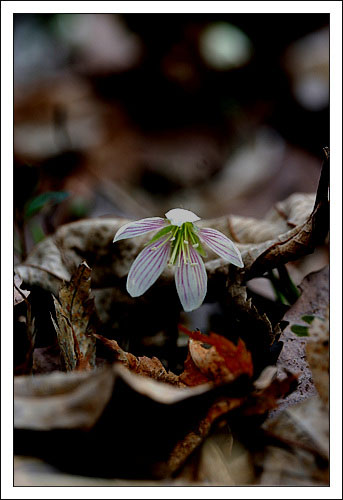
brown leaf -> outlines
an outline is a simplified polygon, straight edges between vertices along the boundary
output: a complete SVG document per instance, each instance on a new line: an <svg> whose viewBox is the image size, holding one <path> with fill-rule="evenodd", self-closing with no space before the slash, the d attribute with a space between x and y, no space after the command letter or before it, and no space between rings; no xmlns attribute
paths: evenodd
<svg viewBox="0 0 343 500"><path fill-rule="evenodd" d="M232 381L243 374L247 374L252 377L253 369L251 358L251 354L246 350L244 342L240 339L237 346L224 337L212 333L208 336L203 335L199 332L191 332L181 325L180 326L183 332L192 337L189 342L189 351L184 366L184 371L178 376L169 371L167 372L161 362L156 357L150 358L145 356L141 357L136 357L130 353L123 351L115 340L111 340L97 334L93 335L98 339L111 351L114 360L119 361L131 371L138 374L150 377L157 380L180 386L194 386L211 382L220 383ZM204 343L212 344L213 348L207 349L201 345Z"/></svg>
<svg viewBox="0 0 343 500"><path fill-rule="evenodd" d="M171 454L167 463L167 468L172 472L177 471L187 458L201 443L208 434L214 421L238 407L241 406L245 398L220 398L211 406L205 418L200 421L183 439L179 441L171 453Z"/></svg>
<svg viewBox="0 0 343 500"><path fill-rule="evenodd" d="M139 375L142 375L163 382L179 386L185 386L179 379L179 377L170 371L167 372L159 359L155 357L151 358L144 356L140 357L136 357L130 353L123 351L115 340L108 339L98 334L94 334L92 335L104 344L110 351L114 360L118 361L128 368L131 371Z"/></svg>
<svg viewBox="0 0 343 500"><path fill-rule="evenodd" d="M184 363L184 371L180 374L179 378L181 382L188 386L196 386L210 382L209 378L203 374L195 364L193 360L190 352L188 352L187 357Z"/></svg>
<svg viewBox="0 0 343 500"><path fill-rule="evenodd" d="M90 297L90 288L91 270L86 262L82 262L72 277L70 281L64 284L60 290L59 295L59 301L53 296L55 306L57 323L52 318L57 334L66 369L71 370L76 369L80 370L89 369L95 366L95 340L91 334L92 330L91 318L94 312L94 299Z"/></svg>
<svg viewBox="0 0 343 500"><path fill-rule="evenodd" d="M248 416L253 415L261 415L277 407L278 401L286 396L296 388L297 384L297 376L293 374L288 374L286 378L282 380L277 379L271 382L271 384L262 390L257 390L250 395L242 410L243 414Z"/></svg>
<svg viewBox="0 0 343 500"><path fill-rule="evenodd" d="M77 365L77 355L75 351L74 338L72 327L68 318L65 314L63 309L61 305L55 297L53 297L55 308L57 324L51 315L51 317L55 330L56 330L58 342L62 356L64 366L66 370L70 371L75 369Z"/></svg>
<svg viewBox="0 0 343 500"><path fill-rule="evenodd" d="M190 332L180 324L180 329L192 338L189 343L189 349L191 357L196 366L205 377L218 383L224 380L231 381L244 373L251 377L253 373L253 366L250 352L246 350L245 343L239 338L237 346L223 336L213 333L208 336L204 335L197 331ZM208 349L201 344L208 344L212 346Z"/></svg>

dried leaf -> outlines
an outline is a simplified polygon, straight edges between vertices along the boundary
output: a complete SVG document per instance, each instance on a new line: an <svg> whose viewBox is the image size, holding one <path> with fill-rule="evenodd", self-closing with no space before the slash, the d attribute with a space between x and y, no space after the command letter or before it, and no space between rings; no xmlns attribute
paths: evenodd
<svg viewBox="0 0 343 500"><path fill-rule="evenodd" d="M155 357L151 358L144 356L140 357L136 357L130 353L123 351L115 340L108 339L98 334L94 334L93 336L103 343L111 352L113 361L118 361L128 368L131 371L139 375L142 375L163 382L179 386L186 386L180 382L179 377L171 372L166 370L158 358Z"/></svg>
<svg viewBox="0 0 343 500"><path fill-rule="evenodd" d="M29 296L30 292L30 291L21 289L22 280L21 277L16 274L15 273L14 280L14 306L21 303L22 302Z"/></svg>
<svg viewBox="0 0 343 500"><path fill-rule="evenodd" d="M245 398L220 398L211 406L205 418L201 420L198 424L179 441L171 453L167 465L167 469L173 473L177 471L193 451L202 443L204 439L209 433L212 425L215 420L242 405Z"/></svg>
<svg viewBox="0 0 343 500"><path fill-rule="evenodd" d="M233 438L232 434L228 425L223 425L209 436L204 442L202 446L197 471L197 478L202 481L206 481L208 485L225 486L249 485L254 484L256 475L254 469L252 457L248 450L237 439Z"/></svg>
<svg viewBox="0 0 343 500"><path fill-rule="evenodd" d="M198 478L203 481L207 481L207 484L221 486L234 486L235 484L228 466L228 459L231 454L233 439L231 434L225 437L215 434L208 437L204 442L201 448L201 453L198 468Z"/></svg>
<svg viewBox="0 0 343 500"><path fill-rule="evenodd" d="M75 349L73 330L72 326L62 307L55 297L53 297L55 308L57 323L54 320L52 316L51 317L55 330L56 330L58 342L62 356L64 364L66 370L70 371L75 369L77 365L77 355Z"/></svg>
<svg viewBox="0 0 343 500"><path fill-rule="evenodd" d="M108 479L101 477L91 477L80 474L79 475L63 473L61 470L48 464L42 460L33 457L17 456L14 459L14 486L19 486L72 487L124 487L142 487L157 486L161 487L172 486L200 486L203 484L181 479L174 479L157 481L149 480L140 480ZM203 486L208 486L204 482Z"/></svg>
<svg viewBox="0 0 343 500"><path fill-rule="evenodd" d="M196 331L191 332L182 326L180 326L182 331L191 337L189 344L189 351L192 359L196 366L205 377L218 383L225 381L232 381L242 374L246 374L251 377L253 373L253 366L250 352L246 350L245 343L239 338L237 346L223 336L212 333L208 336ZM203 344L208 344L213 347L208 348L204 347Z"/></svg>
<svg viewBox="0 0 343 500"><path fill-rule="evenodd" d="M94 335L109 348L114 355L114 359L124 364L130 371L144 376L180 386L195 386L204 384L208 387L210 383L222 384L226 382L231 382L241 375L246 374L251 377L253 373L251 355L246 349L243 341L238 342L237 346L224 337L214 334L207 336L203 335L199 332L190 332L180 325L181 330L190 336L188 357L185 362L184 370L179 377L166 370L157 358L150 359L146 357L137 358L131 354L123 351L118 345L116 341L107 339L99 335ZM243 405L243 413L248 415L263 414L276 406L278 400L293 389L295 377L291 376L284 381L273 381L276 369L270 366L268 372L262 375L256 385L257 390L247 399L243 385L239 396L221 397L209 408L206 416L178 442L171 453L167 464L160 464L160 473L163 474L177 471L191 453L195 450L208 434L214 421L220 417ZM209 349L203 346L204 343L213 345Z"/></svg>
<svg viewBox="0 0 343 500"><path fill-rule="evenodd" d="M91 318L94 312L94 299L90 297L90 288L91 270L87 264L81 263L69 282L63 285L59 293L59 302L54 296L57 323L52 319L54 325L57 333L58 340L65 364L67 370L80 369L78 370L88 369L95 366L95 340L92 335L92 329Z"/></svg>
<svg viewBox="0 0 343 500"><path fill-rule="evenodd" d="M202 421L181 440L177 444L170 456L168 463L168 467L173 471L177 470L190 454L203 440L208 434L213 424L218 418L229 414L234 410L239 411L241 415L247 416L262 415L277 405L278 400L293 390L296 384L296 377L290 375L283 381L276 380L263 390L254 392L250 396L244 395L240 397L231 395L232 396L218 398L216 402L210 407L206 416Z"/></svg>
<svg viewBox="0 0 343 500"><path fill-rule="evenodd" d="M329 403L329 308L327 309L324 320L317 318L313 320L309 328L309 338L306 347L307 360L311 370L315 386L323 402L324 402L327 407Z"/></svg>
<svg viewBox="0 0 343 500"><path fill-rule="evenodd" d="M209 383L210 379L202 373L199 369L195 364L193 360L190 352L188 352L187 357L184 363L184 371L180 374L179 378L181 382L190 387L199 385Z"/></svg>
<svg viewBox="0 0 343 500"><path fill-rule="evenodd" d="M22 263L15 267L17 274L22 278L24 283L33 286L39 286L52 293L57 297L60 288L64 280L69 281L72 273L64 264L63 257L60 251L56 245L52 237L48 237L36 245L24 263Z"/></svg>
<svg viewBox="0 0 343 500"><path fill-rule="evenodd" d="M280 338L284 344L277 363L279 373L286 370L299 374L299 384L297 390L290 395L285 402L281 404L279 411L286 406L298 403L309 397L314 396L316 392L313 384L312 373L308 365L306 357L306 347L309 341L309 337L299 337L291 331L291 326L295 324L311 328L303 318L305 316L312 315L324 318L327 310L329 299L329 269L328 266L320 271L312 273L305 277L299 287L302 293L299 298L287 312L283 318L289 324L283 332Z"/></svg>
<svg viewBox="0 0 343 500"><path fill-rule="evenodd" d="M113 384L113 377L109 377L107 372L99 370L91 376L89 374L94 372L77 372L69 373L57 372L31 377L15 377L14 384L14 426L18 429L32 429L44 431L57 428L68 429L87 429L92 427L98 419L110 397Z"/></svg>
<svg viewBox="0 0 343 500"><path fill-rule="evenodd" d="M255 259L248 273L250 277L260 275L263 270L274 268L289 261L295 260L314 251L315 247L324 241L327 235L329 228L329 201L328 197L329 179L329 157L327 152L323 165L315 201L314 207L310 216L303 224L299 223L298 215L295 221L299 224L292 230L278 238L279 241L272 244ZM284 203L285 209L288 203Z"/></svg>
<svg viewBox="0 0 343 500"><path fill-rule="evenodd" d="M213 382L217 384L233 381L241 375L246 374L251 377L253 373L253 368L251 358L251 354L246 350L244 342L240 339L236 347L231 341L224 337L212 333L208 336L203 335L199 332L190 332L180 324L180 329L188 335L192 337L189 342L189 351L185 363L183 372L178 376L169 371L167 372L161 362L156 357L150 358L145 356L141 357L136 357L130 353L123 351L115 340L111 340L97 334L93 335L98 339L112 352L112 360L119 361L131 371L135 373L178 386L193 386ZM213 345L210 349L203 347L204 342Z"/></svg>
<svg viewBox="0 0 343 500"><path fill-rule="evenodd" d="M290 486L314 486L327 485L329 481L329 470L328 466L329 450L329 422L327 410L318 397L312 397L279 413L277 417L268 419L262 426L266 433L266 438L270 443L265 449L261 461L258 465L264 469L259 481L259 485Z"/></svg>
<svg viewBox="0 0 343 500"><path fill-rule="evenodd" d="M297 383L297 376L292 374L288 374L287 377L282 380L277 379L272 381L270 385L261 390L257 390L250 395L242 410L243 414L248 416L255 415L262 415L268 411L272 410L278 406L279 400L283 398L295 390Z"/></svg>
<svg viewBox="0 0 343 500"><path fill-rule="evenodd" d="M278 341L281 333L281 328L279 324L273 325L264 311L260 311L253 302L252 298L248 298L247 287L242 282L244 276L234 276L228 275L224 297L222 297L223 307L227 312L226 317L226 329L234 338L241 337L245 343L252 356L252 360L255 374L258 376L263 369L268 365L275 364L282 346Z"/></svg>

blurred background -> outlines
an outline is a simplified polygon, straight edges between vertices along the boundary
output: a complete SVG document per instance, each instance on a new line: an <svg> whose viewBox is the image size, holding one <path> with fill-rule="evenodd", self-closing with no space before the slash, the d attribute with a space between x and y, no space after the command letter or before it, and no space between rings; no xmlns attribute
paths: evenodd
<svg viewBox="0 0 343 500"><path fill-rule="evenodd" d="M161 216L171 208L182 207L192 210L204 219L230 213L262 218L273 204L295 192L315 192L322 160L322 148L329 145L329 14L220 14L216 15L150 14L60 14L50 15L14 14L14 165L15 261L23 260L34 244L62 224L86 217L119 216L134 218Z"/></svg>

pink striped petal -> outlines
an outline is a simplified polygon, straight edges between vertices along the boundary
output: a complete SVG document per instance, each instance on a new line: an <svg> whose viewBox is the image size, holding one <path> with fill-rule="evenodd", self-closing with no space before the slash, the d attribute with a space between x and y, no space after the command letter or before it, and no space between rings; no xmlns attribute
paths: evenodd
<svg viewBox="0 0 343 500"><path fill-rule="evenodd" d="M118 230L114 238L113 243L123 239L136 237L142 235L146 233L154 230L158 230L162 228L166 225L165 219L158 217L154 217L150 218L147 218L125 224Z"/></svg>
<svg viewBox="0 0 343 500"><path fill-rule="evenodd" d="M170 252L170 243L168 242L155 250L151 250L157 247L169 238L169 236L163 236L163 237L144 248L137 257L133 263L130 269L127 280L127 291L132 297L136 297L140 296L154 284L163 271L167 263Z"/></svg>
<svg viewBox="0 0 343 500"><path fill-rule="evenodd" d="M192 265L189 263L185 264L182 257L180 267L176 267L175 276L175 281L177 290L182 306L185 311L191 311L200 307L207 293L207 275L203 261L199 254L190 246L189 249L192 262L197 265Z"/></svg>
<svg viewBox="0 0 343 500"><path fill-rule="evenodd" d="M231 263L239 267L244 267L240 252L234 243L222 233L217 230L209 228L205 228L200 230L198 234L201 240L213 251L219 256Z"/></svg>

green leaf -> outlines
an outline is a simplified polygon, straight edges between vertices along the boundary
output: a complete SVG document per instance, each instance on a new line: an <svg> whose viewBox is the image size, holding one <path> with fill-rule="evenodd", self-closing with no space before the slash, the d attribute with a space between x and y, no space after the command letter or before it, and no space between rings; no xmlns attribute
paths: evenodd
<svg viewBox="0 0 343 500"><path fill-rule="evenodd" d="M29 223L29 227L34 243L35 244L36 244L43 239L44 239L45 235L45 234L40 224L36 222L32 222L32 220L30 224Z"/></svg>
<svg viewBox="0 0 343 500"><path fill-rule="evenodd" d="M199 239L198 245L199 245L196 249L197 252L203 257L207 257L207 253L203 247Z"/></svg>
<svg viewBox="0 0 343 500"><path fill-rule="evenodd" d="M63 201L69 196L68 192L61 191L59 192L48 192L42 193L29 201L26 207L25 214L25 218L29 218L36 214L49 202L52 204L57 204Z"/></svg>
<svg viewBox="0 0 343 500"><path fill-rule="evenodd" d="M177 226L170 225L163 228L154 235L154 236L145 246L149 245L154 242L156 241L164 235L166 234L175 228Z"/></svg>
<svg viewBox="0 0 343 500"><path fill-rule="evenodd" d="M291 331L300 337L307 336L308 336L308 328L310 327L299 325L292 325L291 327Z"/></svg>
<svg viewBox="0 0 343 500"><path fill-rule="evenodd" d="M301 319L305 322L309 324L311 324L313 321L315 317L316 316L310 315L303 315Z"/></svg>

